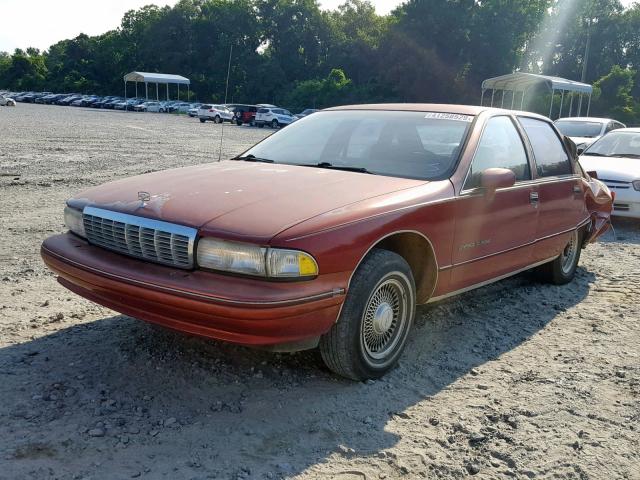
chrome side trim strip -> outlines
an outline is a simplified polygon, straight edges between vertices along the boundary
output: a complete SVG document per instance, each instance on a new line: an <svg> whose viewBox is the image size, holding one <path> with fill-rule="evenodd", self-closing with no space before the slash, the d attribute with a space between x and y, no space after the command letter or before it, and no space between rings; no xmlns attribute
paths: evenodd
<svg viewBox="0 0 640 480"><path fill-rule="evenodd" d="M330 291L308 296L288 300L272 301L247 301L231 300L213 296L186 291L181 289L177 289L135 279L115 274L79 263L52 251L43 246L42 249L49 255L61 261L83 270L88 271L114 280L123 281L138 286L146 287L165 292L199 300L205 300L214 303L219 303L232 305L277 306L283 306L294 305L322 299L329 298L345 294L345 289L341 288L335 288Z"/></svg>
<svg viewBox="0 0 640 480"><path fill-rule="evenodd" d="M478 283L462 289L429 299L427 304L436 302L441 300L479 288L496 282L512 276L517 275L517 274L544 264L554 260L558 257L551 257L551 258L538 262L532 264L515 271Z"/></svg>

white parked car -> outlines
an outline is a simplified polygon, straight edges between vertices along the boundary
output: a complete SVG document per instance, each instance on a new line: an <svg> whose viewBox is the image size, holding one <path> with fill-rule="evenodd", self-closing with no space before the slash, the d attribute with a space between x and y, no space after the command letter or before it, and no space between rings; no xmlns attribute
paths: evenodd
<svg viewBox="0 0 640 480"><path fill-rule="evenodd" d="M606 118L586 117L567 117L556 120L554 124L562 134L570 138L575 143L578 148L579 152L585 149L605 134L616 129L625 128L625 125L615 120Z"/></svg>
<svg viewBox="0 0 640 480"><path fill-rule="evenodd" d="M159 113L163 113L166 111L163 104L158 101L148 101L134 107L134 111L148 112Z"/></svg>
<svg viewBox="0 0 640 480"><path fill-rule="evenodd" d="M0 106L16 106L16 101L12 98L4 95L0 95Z"/></svg>
<svg viewBox="0 0 640 480"><path fill-rule="evenodd" d="M202 105L202 104L197 103L199 104L194 104L187 112L188 116L191 117L197 117L198 115L198 111Z"/></svg>
<svg viewBox="0 0 640 480"><path fill-rule="evenodd" d="M615 195L613 215L627 217L640 218L640 128L625 128L616 130L605 135L586 149L580 157L580 163L583 169L588 172L595 172L598 179L606 184Z"/></svg>
<svg viewBox="0 0 640 480"><path fill-rule="evenodd" d="M274 128L279 128L290 124L295 121L295 117L287 110L276 107L271 107L267 108L258 108L255 119L255 124L262 129L266 124Z"/></svg>
<svg viewBox="0 0 640 480"><path fill-rule="evenodd" d="M222 123L223 121L227 121L231 122L233 120L234 116L233 112L223 105L211 104L205 104L201 105L198 111L198 117L202 124L208 120L214 121L216 123Z"/></svg>

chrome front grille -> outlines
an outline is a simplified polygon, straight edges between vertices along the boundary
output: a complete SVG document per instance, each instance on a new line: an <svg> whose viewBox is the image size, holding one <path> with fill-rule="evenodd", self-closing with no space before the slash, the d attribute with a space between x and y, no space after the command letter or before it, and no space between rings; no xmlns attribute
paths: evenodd
<svg viewBox="0 0 640 480"><path fill-rule="evenodd" d="M116 252L153 262L186 269L192 268L194 264L193 255L194 246L197 230L192 228L167 222L150 219L111 211L93 207L85 207L83 211L83 222L87 238L90 243Z"/></svg>

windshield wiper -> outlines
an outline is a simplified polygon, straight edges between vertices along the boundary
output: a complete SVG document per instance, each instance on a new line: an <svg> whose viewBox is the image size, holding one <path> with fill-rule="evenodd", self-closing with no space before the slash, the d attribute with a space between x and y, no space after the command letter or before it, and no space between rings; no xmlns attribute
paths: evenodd
<svg viewBox="0 0 640 480"><path fill-rule="evenodd" d="M274 163L274 160L263 158L257 157L253 154L249 154L249 155L233 157L231 160L247 161L252 162L273 163Z"/></svg>
<svg viewBox="0 0 640 480"><path fill-rule="evenodd" d="M630 153L616 153L615 156L620 157L627 157L636 158L640 158L640 154Z"/></svg>
<svg viewBox="0 0 640 480"><path fill-rule="evenodd" d="M324 168L337 170L348 171L360 173L364 173L376 175L372 172L363 167L352 166L342 165L334 165L328 162L321 162L314 165L307 165L313 167Z"/></svg>
<svg viewBox="0 0 640 480"><path fill-rule="evenodd" d="M586 151L588 152L583 152L582 155L593 156L608 157L612 156L611 155L594 152L592 152Z"/></svg>

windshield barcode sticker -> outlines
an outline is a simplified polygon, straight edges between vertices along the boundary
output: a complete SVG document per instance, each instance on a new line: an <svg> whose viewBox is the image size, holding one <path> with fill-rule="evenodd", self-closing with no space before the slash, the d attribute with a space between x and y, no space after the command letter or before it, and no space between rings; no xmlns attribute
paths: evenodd
<svg viewBox="0 0 640 480"><path fill-rule="evenodd" d="M458 114L451 113L431 112L427 112L424 118L428 119L454 120L468 122L472 122L474 116Z"/></svg>

